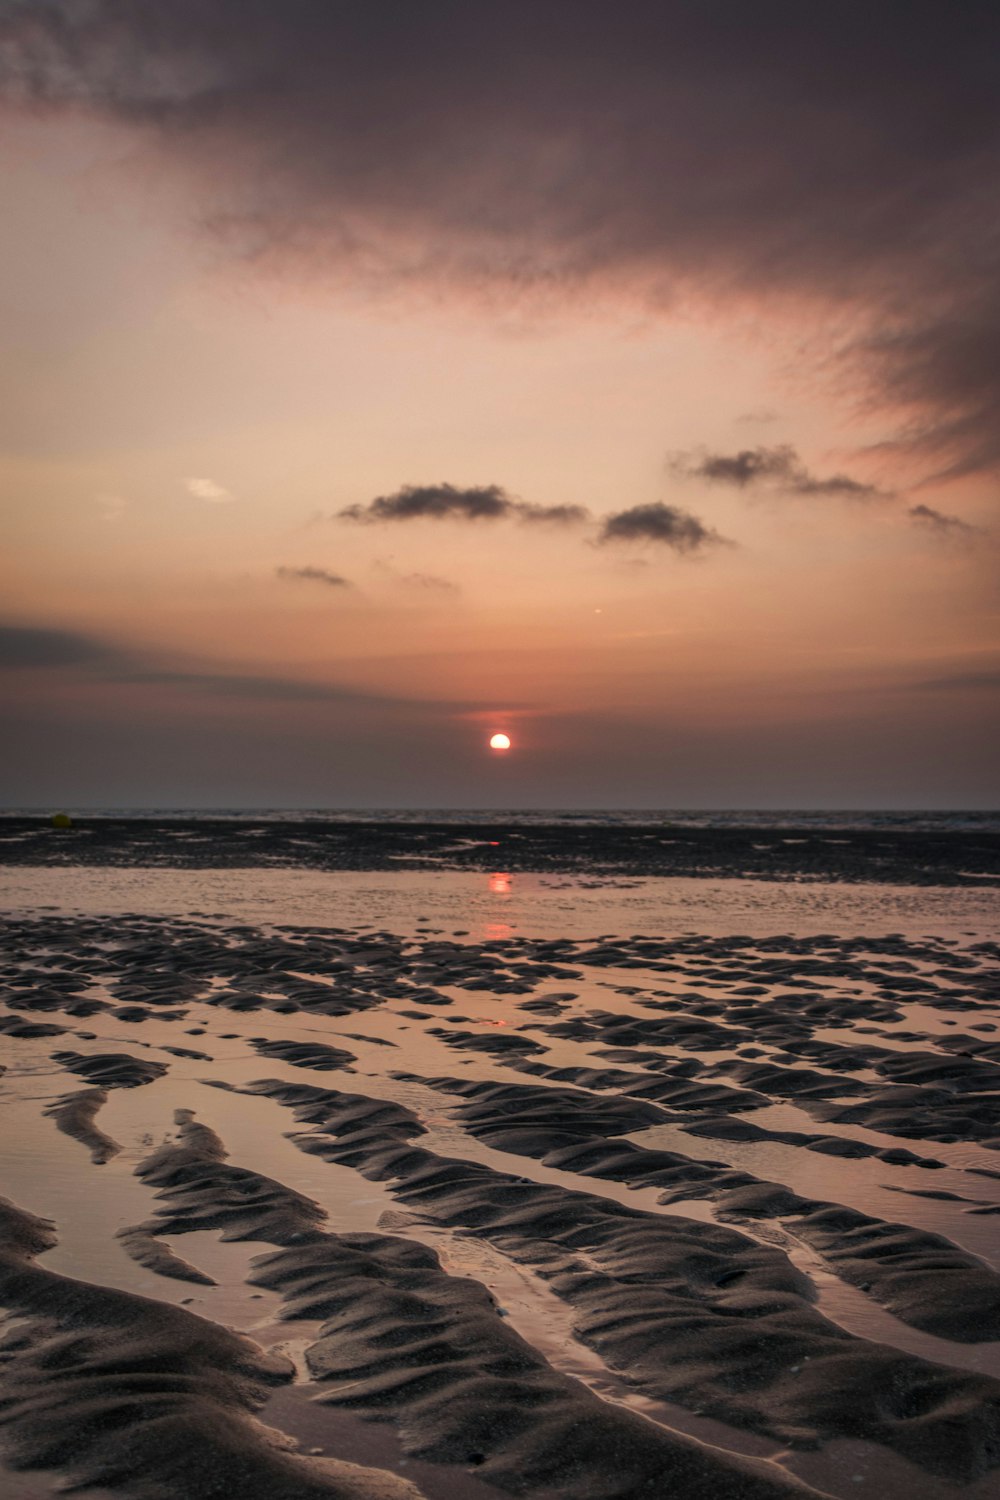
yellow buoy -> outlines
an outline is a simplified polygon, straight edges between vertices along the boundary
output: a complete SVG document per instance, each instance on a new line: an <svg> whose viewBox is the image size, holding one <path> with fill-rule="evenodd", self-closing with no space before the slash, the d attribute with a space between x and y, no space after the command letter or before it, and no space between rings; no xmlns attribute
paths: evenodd
<svg viewBox="0 0 1000 1500"><path fill-rule="evenodd" d="M64 812L58 812L52 815L51 822L52 826L57 829L68 829L72 827L72 820L70 816Z"/></svg>

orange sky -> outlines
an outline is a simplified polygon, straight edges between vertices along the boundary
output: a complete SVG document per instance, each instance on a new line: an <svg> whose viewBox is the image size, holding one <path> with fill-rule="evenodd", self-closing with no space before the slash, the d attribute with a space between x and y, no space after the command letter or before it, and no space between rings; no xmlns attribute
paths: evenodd
<svg viewBox="0 0 1000 1500"><path fill-rule="evenodd" d="M902 415L823 359L837 313L817 287L729 289L686 281L670 301L619 272L590 289L521 292L431 277L379 277L297 254L248 260L204 228L206 185L119 119L8 103L0 153L6 189L0 282L6 335L0 377L4 686L11 713L4 780L8 804L355 806L995 806L998 661L996 475L988 467L934 480L942 465L890 446ZM497 486L504 514L365 520L373 499L444 484L456 495ZM608 520L647 506L699 523L695 543L634 529L619 539ZM709 475L711 459L763 453L763 469L742 485ZM582 519L531 520L522 506L585 508ZM484 748L494 728L511 733L515 748L502 764Z"/></svg>

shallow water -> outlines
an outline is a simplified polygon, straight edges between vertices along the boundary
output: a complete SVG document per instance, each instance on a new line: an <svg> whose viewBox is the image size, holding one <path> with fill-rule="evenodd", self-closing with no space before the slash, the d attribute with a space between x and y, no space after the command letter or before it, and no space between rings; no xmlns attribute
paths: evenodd
<svg viewBox="0 0 1000 1500"><path fill-rule="evenodd" d="M644 877L626 880L535 875L495 871L481 874L438 870L358 873L277 869L199 870L69 867L0 867L0 907L9 912L43 908L88 914L212 915L249 922L386 927L395 932L414 933L422 929L460 930L477 939L517 935L574 937L645 932L660 936L683 932L811 935L822 933L995 938L998 928L1000 894L996 890L925 886Z"/></svg>

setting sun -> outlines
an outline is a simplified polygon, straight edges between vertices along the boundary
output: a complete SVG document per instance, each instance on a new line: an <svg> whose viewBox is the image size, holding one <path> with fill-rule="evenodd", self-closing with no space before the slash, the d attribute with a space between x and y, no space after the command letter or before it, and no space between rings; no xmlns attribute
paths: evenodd
<svg viewBox="0 0 1000 1500"><path fill-rule="evenodd" d="M508 735L504 733L496 733L491 738L489 742L490 748L496 751L508 751L511 747L511 741Z"/></svg>

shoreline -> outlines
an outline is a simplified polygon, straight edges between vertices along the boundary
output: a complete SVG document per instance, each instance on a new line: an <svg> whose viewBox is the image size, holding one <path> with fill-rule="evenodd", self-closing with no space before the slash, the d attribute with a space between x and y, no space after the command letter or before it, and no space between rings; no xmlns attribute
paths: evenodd
<svg viewBox="0 0 1000 1500"><path fill-rule="evenodd" d="M517 873L718 879L814 880L976 888L1000 886L1000 832L990 829L817 828L808 824L710 828L667 824L620 826L557 823L463 822L296 819L197 817L79 817L68 830L54 829L46 818L5 815L0 826L0 862L18 866L136 866L193 870L255 868L372 872L393 870L506 871Z"/></svg>

